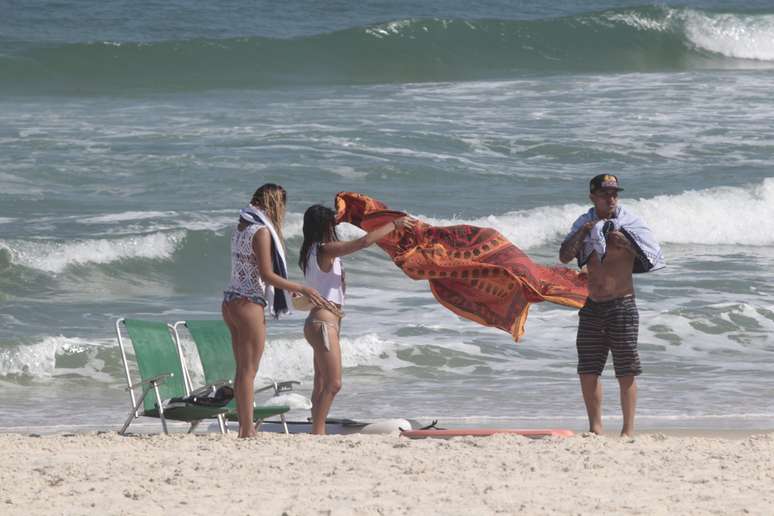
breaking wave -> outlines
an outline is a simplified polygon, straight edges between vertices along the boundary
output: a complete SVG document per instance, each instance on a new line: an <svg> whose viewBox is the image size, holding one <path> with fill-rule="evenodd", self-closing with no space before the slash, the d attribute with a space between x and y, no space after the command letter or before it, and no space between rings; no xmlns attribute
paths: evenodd
<svg viewBox="0 0 774 516"><path fill-rule="evenodd" d="M774 67L774 14L725 13L651 6L536 20L407 19L296 38L251 37L147 42L87 42L40 46L17 44L14 50L0 55L0 89L21 94L117 94L141 91L194 91L219 88L247 89L310 84L365 84L510 78L533 72L568 73L619 72L681 70L711 67Z"/></svg>

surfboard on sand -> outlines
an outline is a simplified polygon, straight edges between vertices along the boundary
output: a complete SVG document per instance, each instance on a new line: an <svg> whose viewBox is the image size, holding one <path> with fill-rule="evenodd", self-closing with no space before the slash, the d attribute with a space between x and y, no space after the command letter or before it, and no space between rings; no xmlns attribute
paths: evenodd
<svg viewBox="0 0 774 516"><path fill-rule="evenodd" d="M360 421L361 420L329 418L326 421L326 430L328 434L351 434L355 433L372 434L396 434L403 430L410 430L412 426L411 422L405 419L384 419ZM290 433L307 433L311 432L312 425L310 421L287 421L287 426ZM260 428L261 431L276 432L284 432L284 428L280 420L265 420Z"/></svg>
<svg viewBox="0 0 774 516"><path fill-rule="evenodd" d="M520 429L498 428L458 428L450 429L429 428L422 429L402 431L401 435L412 439L427 438L442 438L446 439L454 437L463 437L467 436L476 437L485 437L497 434L515 434L533 438L556 437L569 437L575 434L571 430L563 429Z"/></svg>

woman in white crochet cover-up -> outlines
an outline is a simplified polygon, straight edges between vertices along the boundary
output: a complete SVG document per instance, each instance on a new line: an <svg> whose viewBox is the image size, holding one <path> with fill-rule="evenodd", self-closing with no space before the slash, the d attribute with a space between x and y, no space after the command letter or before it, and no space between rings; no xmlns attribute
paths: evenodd
<svg viewBox="0 0 774 516"><path fill-rule="evenodd" d="M223 318L231 333L233 351L236 363L235 392L239 422L239 437L250 437L256 435L253 421L254 381L265 345L266 330L265 311L267 304L272 313L276 305L270 302L275 296L284 296L284 291L305 295L316 304L325 304L316 290L287 279L282 234L282 228L286 207L286 191L281 186L268 183L257 189L248 207L243 210L231 241L231 255L232 267L230 284L225 291L222 306Z"/></svg>

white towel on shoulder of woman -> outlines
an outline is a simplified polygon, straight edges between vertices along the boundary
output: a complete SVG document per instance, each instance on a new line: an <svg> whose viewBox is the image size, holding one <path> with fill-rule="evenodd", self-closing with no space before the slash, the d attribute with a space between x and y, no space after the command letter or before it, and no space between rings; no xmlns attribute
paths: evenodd
<svg viewBox="0 0 774 516"><path fill-rule="evenodd" d="M274 227L267 215L261 210L252 205L248 205L247 207L240 210L240 219L250 224L259 224L265 226L269 231L273 242L272 249L272 262L274 273L286 279L288 278L286 258L284 248ZM291 299L290 293L285 290L277 288L277 289L267 283L265 293L270 315L277 318L281 315L290 313Z"/></svg>
<svg viewBox="0 0 774 516"><path fill-rule="evenodd" d="M640 217L624 208L619 206L614 217L610 219L602 219L598 221L584 240L583 245L578 257L578 264L582 267L588 260L592 253L596 251L602 261L606 253L606 234L611 230L617 230L624 234L630 242L635 251L635 259L632 273L641 273L654 271L662 268L666 265L660 245L650 229ZM593 206L589 211L580 217L575 223L570 233L574 234L583 224L597 219Z"/></svg>

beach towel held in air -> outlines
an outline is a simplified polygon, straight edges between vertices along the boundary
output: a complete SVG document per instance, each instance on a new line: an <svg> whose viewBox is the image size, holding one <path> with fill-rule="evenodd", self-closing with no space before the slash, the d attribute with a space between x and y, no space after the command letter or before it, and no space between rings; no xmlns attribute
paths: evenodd
<svg viewBox="0 0 774 516"><path fill-rule="evenodd" d="M534 263L530 258L495 229L464 225L437 227L418 221L412 231L393 232L377 243L406 275L415 280L427 280L437 301L460 316L487 326L495 327L509 332L516 341L522 336L530 304L547 301L575 308L582 308L588 294L586 275L560 266L545 266ZM342 192L337 195L335 201L338 222L347 222L369 231L406 214L402 212L389 210L382 202L358 193Z"/></svg>

